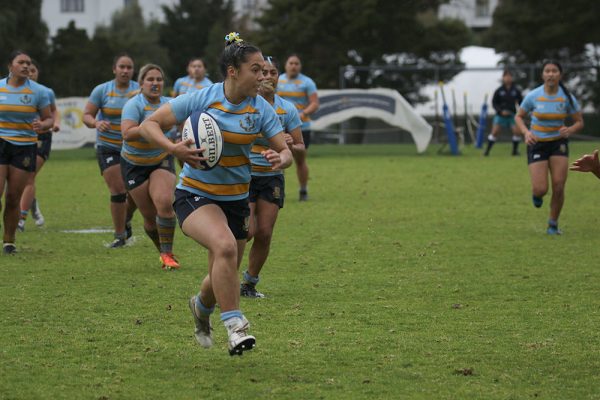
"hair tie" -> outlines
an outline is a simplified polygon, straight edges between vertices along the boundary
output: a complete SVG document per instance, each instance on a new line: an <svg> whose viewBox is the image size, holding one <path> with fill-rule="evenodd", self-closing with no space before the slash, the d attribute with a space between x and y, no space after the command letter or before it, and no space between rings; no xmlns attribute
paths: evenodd
<svg viewBox="0 0 600 400"><path fill-rule="evenodd" d="M226 44L229 45L235 43L239 43L243 42L243 39L240 38L240 34L237 32L230 32L229 34L225 36Z"/></svg>

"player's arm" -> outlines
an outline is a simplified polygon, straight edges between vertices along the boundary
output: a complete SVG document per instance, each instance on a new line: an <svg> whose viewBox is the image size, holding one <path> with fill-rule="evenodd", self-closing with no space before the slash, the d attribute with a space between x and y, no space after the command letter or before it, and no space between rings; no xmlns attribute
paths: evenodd
<svg viewBox="0 0 600 400"><path fill-rule="evenodd" d="M284 131L284 138L289 149L296 153L303 153L306 151L305 146L303 140L302 132L300 127L295 127L297 128L293 129L288 133Z"/></svg>
<svg viewBox="0 0 600 400"><path fill-rule="evenodd" d="M51 128L53 132L58 132L60 129L60 116L57 106L56 108L56 103L51 103L50 108L53 119L53 124L52 128Z"/></svg>
<svg viewBox="0 0 600 400"><path fill-rule="evenodd" d="M138 122L133 120L126 119L121 121L121 131L123 139L129 141L141 138L140 130L140 126Z"/></svg>
<svg viewBox="0 0 600 400"><path fill-rule="evenodd" d="M317 92L315 92L308 96L309 104L302 111L300 114L300 117L309 116L318 110L320 104Z"/></svg>
<svg viewBox="0 0 600 400"><path fill-rule="evenodd" d="M178 123L169 103L165 104L143 121L139 128L139 134L148 141L164 149L166 152L191 165L199 165L200 162L207 159L198 155L204 151L204 148L192 149L188 146L195 142L192 138L182 142L174 143L162 133L169 130Z"/></svg>
<svg viewBox="0 0 600 400"><path fill-rule="evenodd" d="M85 125L89 128L96 129L101 132L105 132L110 129L110 125L109 121L101 120L100 121L96 120L96 116L99 110L99 107L92 103L88 101L84 109L82 120Z"/></svg>
<svg viewBox="0 0 600 400"><path fill-rule="evenodd" d="M41 133L46 132L51 129L54 123L54 120L50 109L50 105L49 105L39 110L39 119L35 119L32 124L33 130L37 133Z"/></svg>
<svg viewBox="0 0 600 400"><path fill-rule="evenodd" d="M272 166L273 170L279 170L287 168L291 165L292 161L292 154L286 142L282 131L267 140L269 140L270 149L266 150L261 153L267 160Z"/></svg>
<svg viewBox="0 0 600 400"><path fill-rule="evenodd" d="M562 137L567 138L572 135L575 134L583 129L584 125L582 113L581 111L570 115L574 122L571 126L562 126L559 130Z"/></svg>
<svg viewBox="0 0 600 400"><path fill-rule="evenodd" d="M519 108L515 117L515 122L517 127L524 137L527 145L531 145L536 144L537 140L535 136L527 127L524 121L525 116L526 118L527 112L523 108Z"/></svg>

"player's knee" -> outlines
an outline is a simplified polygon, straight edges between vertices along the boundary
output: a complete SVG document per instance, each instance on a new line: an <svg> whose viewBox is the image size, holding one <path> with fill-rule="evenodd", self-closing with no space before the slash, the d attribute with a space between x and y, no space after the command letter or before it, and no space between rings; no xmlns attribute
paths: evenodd
<svg viewBox="0 0 600 400"><path fill-rule="evenodd" d="M216 259L217 258L232 260L236 260L237 256L237 244L235 240L217 240L215 245L214 243L211 249Z"/></svg>
<svg viewBox="0 0 600 400"><path fill-rule="evenodd" d="M261 228L259 227L256 231L254 235L254 240L257 242L265 243L267 244L271 242L272 236L272 229L265 228Z"/></svg>
<svg viewBox="0 0 600 400"><path fill-rule="evenodd" d="M535 195L537 197L542 197L547 194L548 188L546 185L539 185L537 186L533 186L533 195Z"/></svg>

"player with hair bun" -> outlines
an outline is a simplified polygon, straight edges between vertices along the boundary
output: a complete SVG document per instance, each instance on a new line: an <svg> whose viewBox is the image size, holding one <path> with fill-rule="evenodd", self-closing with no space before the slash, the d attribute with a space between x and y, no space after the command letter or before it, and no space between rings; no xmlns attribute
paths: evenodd
<svg viewBox="0 0 600 400"><path fill-rule="evenodd" d="M251 147L260 132L268 140L271 148L261 153L275 170L286 168L292 163L292 155L286 144L281 125L273 109L266 100L256 94L260 83L264 78L262 73L263 57L259 48L242 40L238 33L232 32L226 36L226 45L221 55L220 66L225 81L183 96L179 96L162 106L142 123L140 132L142 136L185 162L175 194L174 208L183 232L208 250L208 274L201 283L198 295L191 297L189 303L196 327L195 338L202 347L212 347L210 316L218 302L221 312L221 319L228 331L228 348L231 355L240 354L255 347L255 338L248 334L249 323L239 308L240 297L238 271L247 238L249 210L247 197L251 178L249 160ZM209 112L219 125L223 138L223 151L220 163L209 171L198 168L205 158L200 155L204 149L187 147L195 142L192 138L174 145L162 132L182 122L195 111Z"/></svg>
<svg viewBox="0 0 600 400"><path fill-rule="evenodd" d="M252 177L249 197L250 215L248 239L254 239L249 254L248 270L244 272L240 291L241 296L259 298L265 296L255 289L259 281L259 274L266 261L269 254L271 240L279 209L283 207L285 195L285 184L283 172L279 170L273 170L269 162L262 156L262 152L269 149L269 142L259 135L253 146L250 159L252 164ZM259 94L269 102L275 111L283 127L287 145L293 152L300 153L305 152L301 128L302 124L294 105L274 93L279 77L278 62L271 56L265 58L263 69L264 78L259 89Z"/></svg>
<svg viewBox="0 0 600 400"><path fill-rule="evenodd" d="M19 219L20 200L25 187L36 170L36 155L38 133L45 132L51 129L54 123L50 107L50 102L46 88L29 79L31 59L24 51L15 51L9 56L8 65L9 74L8 78L0 80L0 132L0 195L5 194L3 249L3 254L12 254L16 253L15 237Z"/></svg>
<svg viewBox="0 0 600 400"><path fill-rule="evenodd" d="M130 221L136 206L132 199L128 197L121 173L120 158L122 144L121 123L122 108L128 100L138 92L139 87L138 83L132 80L134 72L134 63L132 57L122 52L113 59L113 71L115 79L96 86L93 90L85 107L82 120L87 127L96 129L96 148L97 158L101 173L110 192L110 206L114 229L114 239L110 246L112 248L124 247L126 240L132 235Z"/></svg>
<svg viewBox="0 0 600 400"><path fill-rule="evenodd" d="M542 76L544 84L534 89L526 95L515 118L515 122L525 137L532 188L532 198L534 206L539 209L543 203L543 196L548 192L548 174L550 174L552 186L552 194L547 231L549 235L557 235L562 233L558 226L558 219L564 203L566 178L568 171L569 137L582 129L584 125L581 109L575 98L564 85L561 80L563 72L562 66L556 60L545 60L542 66ZM524 119L529 113L531 117L531 126L527 128ZM569 116L574 122L568 127L565 123Z"/></svg>
<svg viewBox="0 0 600 400"><path fill-rule="evenodd" d="M146 64L140 70L139 75L140 93L130 99L123 108L121 119L121 128L123 139L120 164L126 188L133 199L144 219L144 229L159 251L162 268L166 270L178 269L180 266L172 251L176 220L172 205L176 179L174 161L173 157L161 148L145 140L140 134L140 123L171 98L161 96L164 83L164 73L160 66L153 64ZM164 131L165 136L173 140L173 130Z"/></svg>

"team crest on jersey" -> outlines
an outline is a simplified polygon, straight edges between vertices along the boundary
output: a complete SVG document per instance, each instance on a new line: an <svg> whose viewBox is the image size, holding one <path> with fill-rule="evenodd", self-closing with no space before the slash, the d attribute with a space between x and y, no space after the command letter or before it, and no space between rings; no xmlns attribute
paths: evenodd
<svg viewBox="0 0 600 400"><path fill-rule="evenodd" d="M563 112L566 110L566 107L564 103L559 103L557 106L558 111L562 113Z"/></svg>
<svg viewBox="0 0 600 400"><path fill-rule="evenodd" d="M22 163L23 167L24 167L28 168L31 163L31 158L29 157L24 157Z"/></svg>
<svg viewBox="0 0 600 400"><path fill-rule="evenodd" d="M21 103L26 104L30 104L32 100L30 96L26 94L20 97L20 99Z"/></svg>
<svg viewBox="0 0 600 400"><path fill-rule="evenodd" d="M245 130L246 132L250 132L254 130L255 128L255 120L251 118L250 114L246 114L246 115L239 123L241 128Z"/></svg>

